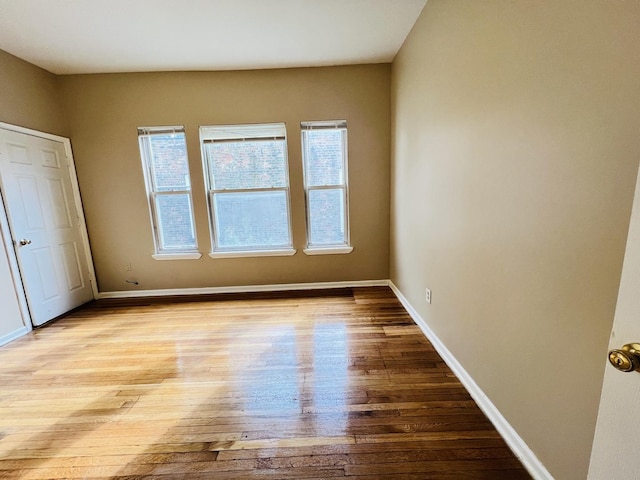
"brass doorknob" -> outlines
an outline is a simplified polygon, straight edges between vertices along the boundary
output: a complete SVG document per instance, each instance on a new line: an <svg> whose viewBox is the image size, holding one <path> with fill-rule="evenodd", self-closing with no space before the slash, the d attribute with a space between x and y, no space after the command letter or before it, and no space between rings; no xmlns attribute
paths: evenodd
<svg viewBox="0 0 640 480"><path fill-rule="evenodd" d="M32 242L31 240L25 239L21 239L19 242L19 243L21 246L25 246L31 244Z"/></svg>
<svg viewBox="0 0 640 480"><path fill-rule="evenodd" d="M624 372L640 371L640 343L631 343L625 345L620 349L614 349L609 352L608 357L610 363L617 369Z"/></svg>

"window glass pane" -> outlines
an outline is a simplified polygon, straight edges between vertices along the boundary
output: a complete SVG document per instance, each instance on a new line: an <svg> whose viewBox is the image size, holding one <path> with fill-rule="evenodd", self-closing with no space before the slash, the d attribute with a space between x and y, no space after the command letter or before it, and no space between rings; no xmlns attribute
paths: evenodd
<svg viewBox="0 0 640 480"><path fill-rule="evenodd" d="M321 189L321 190L309 190L309 245L337 245L346 243L345 231L344 204L345 201L343 189Z"/></svg>
<svg viewBox="0 0 640 480"><path fill-rule="evenodd" d="M321 130L304 130L305 142L306 182L308 186L333 185L340 185L344 184L343 139L343 130L337 129Z"/></svg>
<svg viewBox="0 0 640 480"><path fill-rule="evenodd" d="M217 245L222 248L233 248L287 247L291 245L289 233L289 228L286 191L272 191L268 192L214 193L213 199L215 214Z"/></svg>
<svg viewBox="0 0 640 480"><path fill-rule="evenodd" d="M281 140L261 140L259 141L221 142L205 143L211 167L213 189L217 190L232 189L243 189L285 187L287 183L286 168L286 143Z"/></svg>
<svg viewBox="0 0 640 480"><path fill-rule="evenodd" d="M158 228L160 235L161 250L182 249L192 249L196 248L196 242L191 211L190 194L172 194L170 195L159 195L155 197L158 223Z"/></svg>
<svg viewBox="0 0 640 480"><path fill-rule="evenodd" d="M173 134L163 134L151 135L149 138L149 146L151 154L151 166L154 185L154 190L160 192L164 191L189 190L190 186L188 160L184 133L175 133Z"/></svg>

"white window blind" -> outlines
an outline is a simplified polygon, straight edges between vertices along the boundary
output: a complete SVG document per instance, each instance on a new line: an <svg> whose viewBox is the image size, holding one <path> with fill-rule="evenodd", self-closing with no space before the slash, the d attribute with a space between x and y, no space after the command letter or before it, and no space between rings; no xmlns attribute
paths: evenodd
<svg viewBox="0 0 640 480"><path fill-rule="evenodd" d="M200 128L202 142L229 141L233 141L258 140L263 139L270 140L285 140L286 134L286 128L284 123L277 123L275 124L256 124L234 125L205 126Z"/></svg>
<svg viewBox="0 0 640 480"><path fill-rule="evenodd" d="M184 127L178 126L138 127L138 136L149 205L156 254L197 253L197 246L193 213L190 177Z"/></svg>
<svg viewBox="0 0 640 480"><path fill-rule="evenodd" d="M208 193L208 203L212 229L213 252L252 252L258 254L265 251L292 250L290 218L288 166L287 157L286 128L284 123L266 124L202 126L200 130Z"/></svg>
<svg viewBox="0 0 640 480"><path fill-rule="evenodd" d="M345 120L332 121L301 122L303 167L306 202L307 224L307 250L350 247L348 209L347 141L347 125Z"/></svg>

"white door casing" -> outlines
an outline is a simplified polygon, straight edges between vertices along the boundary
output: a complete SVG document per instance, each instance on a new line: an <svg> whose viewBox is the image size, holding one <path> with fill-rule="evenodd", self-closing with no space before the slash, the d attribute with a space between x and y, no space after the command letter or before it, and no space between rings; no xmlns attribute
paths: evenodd
<svg viewBox="0 0 640 480"><path fill-rule="evenodd" d="M640 478L640 458L637 441L640 436L640 372L625 373L617 370L612 365L607 365L605 373L588 476L590 480L634 479ZM640 172L636 188L614 321L609 344L609 349L619 349L624 345L630 343L640 343ZM602 356L606 362L606 352L599 352Z"/></svg>
<svg viewBox="0 0 640 480"><path fill-rule="evenodd" d="M95 294L95 283L84 221L68 139L26 130L0 128L0 184L11 234L30 313L31 321L34 325L40 325L94 298Z"/></svg>

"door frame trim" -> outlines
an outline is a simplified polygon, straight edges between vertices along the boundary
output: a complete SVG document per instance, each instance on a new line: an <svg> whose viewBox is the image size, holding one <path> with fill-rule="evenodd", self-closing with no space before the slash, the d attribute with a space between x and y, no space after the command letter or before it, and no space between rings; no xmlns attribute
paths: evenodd
<svg viewBox="0 0 640 480"><path fill-rule="evenodd" d="M85 251L88 273L88 278L94 299L98 297L97 283L84 212L80 192L74 158L69 138L2 122L0 122L0 129L28 135L58 142L63 144L69 165L68 169L72 190L72 194L77 212L79 217L81 238ZM4 203L0 198L0 228L6 248L11 252L10 259L14 283L18 292L23 313L28 330L32 328L31 316L27 307L26 296L17 264L17 260Z"/></svg>

